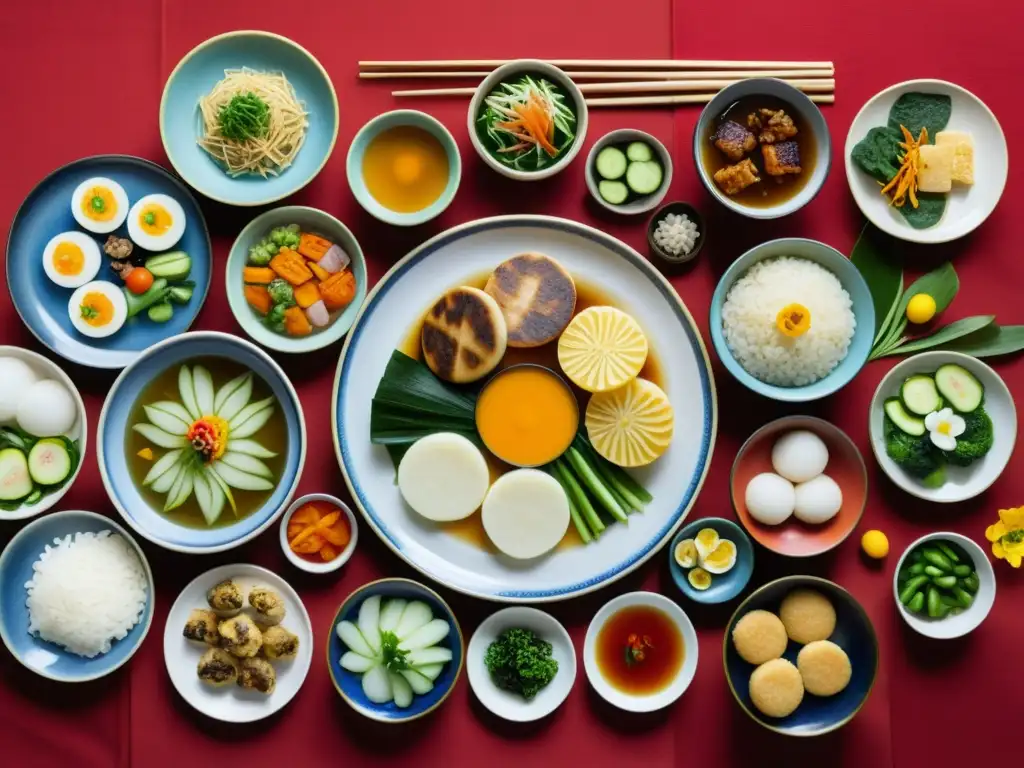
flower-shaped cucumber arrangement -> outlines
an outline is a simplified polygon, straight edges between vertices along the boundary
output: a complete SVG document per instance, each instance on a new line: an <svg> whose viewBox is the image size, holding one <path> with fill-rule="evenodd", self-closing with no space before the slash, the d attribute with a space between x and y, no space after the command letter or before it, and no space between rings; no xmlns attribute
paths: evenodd
<svg viewBox="0 0 1024 768"><path fill-rule="evenodd" d="M899 396L890 398L884 402L886 446L886 454L908 474L918 479L927 487L939 487L946 482L946 465L968 466L987 454L993 443L993 423L983 407L984 387L974 375L959 365L947 364L940 367L932 374L916 374L907 378L902 384Z"/></svg>
<svg viewBox="0 0 1024 768"><path fill-rule="evenodd" d="M445 666L453 657L452 651L439 645L451 632L449 621L434 617L431 607L423 601L393 598L382 603L381 596L373 596L364 600L359 609L357 622L340 621L336 629L339 638L349 649L340 659L341 667L361 677L362 690L368 699L377 705L393 701L397 707L406 708L412 705L414 696L428 694Z"/></svg>

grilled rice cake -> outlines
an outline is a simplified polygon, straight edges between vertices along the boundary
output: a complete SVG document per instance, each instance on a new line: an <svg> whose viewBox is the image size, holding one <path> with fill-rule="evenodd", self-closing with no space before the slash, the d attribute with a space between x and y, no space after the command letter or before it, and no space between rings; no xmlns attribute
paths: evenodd
<svg viewBox="0 0 1024 768"><path fill-rule="evenodd" d="M789 174L798 174L802 172L802 167L800 161L799 147L797 141L784 141L778 143L761 145L762 154L766 173L773 176L781 176Z"/></svg>
<svg viewBox="0 0 1024 768"><path fill-rule="evenodd" d="M745 158L739 163L722 168L715 172L713 177L717 185L727 195L734 195L738 194L751 185L760 181L757 168L749 158Z"/></svg>
<svg viewBox="0 0 1024 768"><path fill-rule="evenodd" d="M488 280L483 290L500 305L507 329L507 346L525 348L537 347L555 340L561 334L573 317L577 298L575 283L569 272L555 259L540 253L523 253L500 263Z"/></svg>
<svg viewBox="0 0 1024 768"><path fill-rule="evenodd" d="M508 339L505 320L497 301L482 290L467 285L447 290L426 313L421 333L421 345L424 361L436 376L453 383L468 383L478 380L493 371L505 354Z"/></svg>
<svg viewBox="0 0 1024 768"><path fill-rule="evenodd" d="M757 141L753 133L738 122L731 120L726 120L720 124L711 139L714 145L731 161L737 162L743 158L745 154L756 148Z"/></svg>

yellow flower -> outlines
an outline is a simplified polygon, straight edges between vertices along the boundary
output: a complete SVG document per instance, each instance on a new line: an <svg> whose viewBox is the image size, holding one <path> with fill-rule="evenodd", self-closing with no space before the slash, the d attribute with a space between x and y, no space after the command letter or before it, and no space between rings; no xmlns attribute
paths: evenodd
<svg viewBox="0 0 1024 768"><path fill-rule="evenodd" d="M992 544L992 553L998 559L1005 559L1011 566L1016 568L1020 567L1024 558L1024 506L1015 508L998 510L999 521L987 528L984 535Z"/></svg>

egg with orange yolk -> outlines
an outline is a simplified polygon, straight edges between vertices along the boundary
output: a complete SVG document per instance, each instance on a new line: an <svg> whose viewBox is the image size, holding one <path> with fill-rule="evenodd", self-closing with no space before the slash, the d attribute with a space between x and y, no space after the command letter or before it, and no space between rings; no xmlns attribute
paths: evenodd
<svg viewBox="0 0 1024 768"><path fill-rule="evenodd" d="M112 232L123 224L129 212L128 196L122 186L111 179L103 177L92 177L80 183L73 193L71 203L72 213L77 223L86 230L99 234L104 234Z"/></svg>
<svg viewBox="0 0 1024 768"><path fill-rule="evenodd" d="M81 286L73 293L69 302L69 317L74 328L80 333L91 338L104 338L118 331L124 324L127 318L127 302L122 290L112 283L104 281L94 281Z"/></svg>
<svg viewBox="0 0 1024 768"><path fill-rule="evenodd" d="M176 200L164 194L151 194L140 198L132 207L127 218L127 228L130 239L138 246L149 251L165 251L175 246L185 231L186 218L183 208Z"/></svg>
<svg viewBox="0 0 1024 768"><path fill-rule="evenodd" d="M96 241L84 233L76 231L70 231L53 236L45 247L43 254L43 267L48 278L57 285L64 288L76 288L94 279L99 271L102 262L100 249Z"/></svg>

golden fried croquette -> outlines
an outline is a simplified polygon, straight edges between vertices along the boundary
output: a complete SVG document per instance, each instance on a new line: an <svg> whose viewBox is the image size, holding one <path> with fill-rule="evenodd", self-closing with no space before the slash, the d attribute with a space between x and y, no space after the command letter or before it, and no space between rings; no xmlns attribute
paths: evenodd
<svg viewBox="0 0 1024 768"><path fill-rule="evenodd" d="M741 617L732 631L732 640L737 653L747 662L756 665L781 657L787 647L787 634L782 622L776 615L764 610L753 610Z"/></svg>
<svg viewBox="0 0 1024 768"><path fill-rule="evenodd" d="M849 684L852 674L851 663L845 651L833 642L827 640L811 641L801 649L797 658L797 666L807 692L817 696L832 696L842 691Z"/></svg>
<svg viewBox="0 0 1024 768"><path fill-rule="evenodd" d="M252 618L245 614L241 614L221 622L218 629L223 647L232 654L240 658L245 658L255 656L262 646L262 634Z"/></svg>
<svg viewBox="0 0 1024 768"><path fill-rule="evenodd" d="M785 717L795 711L802 701L804 693L804 685L798 668L786 659L777 658L766 662L753 671L749 683L749 691L752 702L757 709L765 715L777 718Z"/></svg>
<svg viewBox="0 0 1024 768"><path fill-rule="evenodd" d="M802 588L793 590L783 599L780 607L779 616L790 639L802 645L815 641L828 639L834 631L836 624L836 612L828 598L818 591Z"/></svg>

